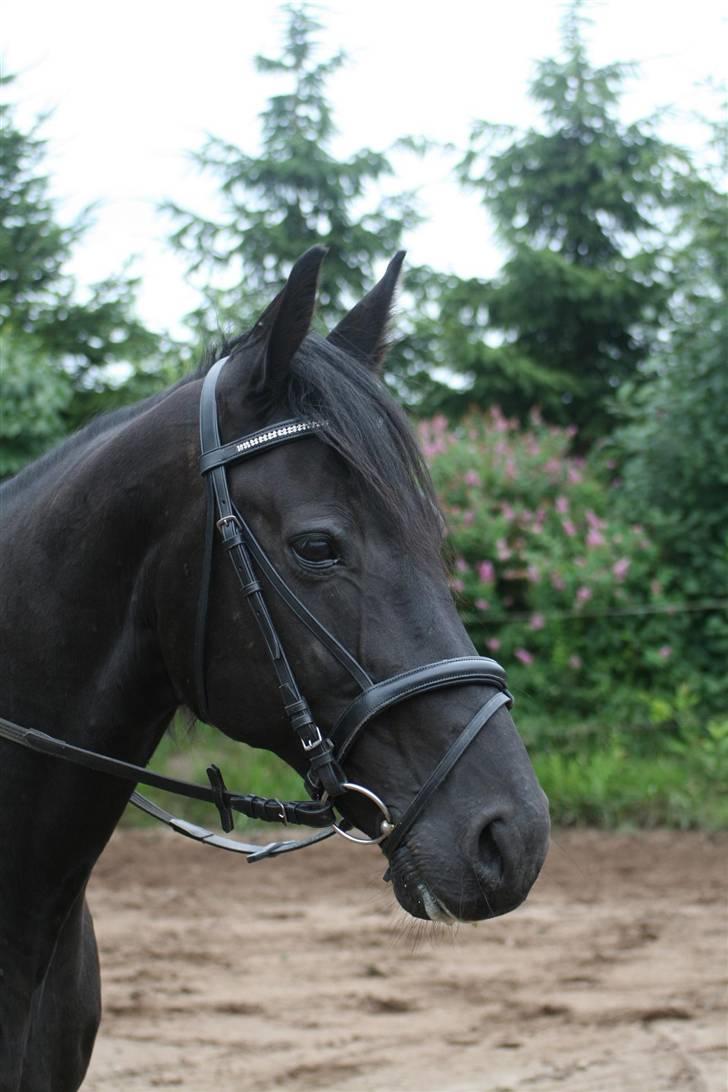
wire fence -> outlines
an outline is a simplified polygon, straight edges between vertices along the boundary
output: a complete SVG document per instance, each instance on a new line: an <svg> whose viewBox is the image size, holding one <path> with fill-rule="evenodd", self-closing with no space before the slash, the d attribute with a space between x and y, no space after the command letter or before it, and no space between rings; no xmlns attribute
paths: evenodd
<svg viewBox="0 0 728 1092"><path fill-rule="evenodd" d="M484 612L489 622L506 625L512 623L531 620L536 613L544 623L573 619L603 618L631 616L664 615L691 613L728 611L728 597L715 599L650 605L633 604L604 610L582 609L551 611L545 610L513 611L500 615Z"/></svg>

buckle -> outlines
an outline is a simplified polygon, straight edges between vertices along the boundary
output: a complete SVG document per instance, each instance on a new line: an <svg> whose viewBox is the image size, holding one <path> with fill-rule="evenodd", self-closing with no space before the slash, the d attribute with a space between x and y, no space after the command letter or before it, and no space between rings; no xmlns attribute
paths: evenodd
<svg viewBox="0 0 728 1092"><path fill-rule="evenodd" d="M320 729L314 722L313 727L315 731L315 735L311 740L306 740L301 737L301 744L304 751L309 752L313 750L323 742L323 736Z"/></svg>
<svg viewBox="0 0 728 1092"><path fill-rule="evenodd" d="M233 514L225 515L216 520L216 528L222 533L226 525L230 523L234 524L237 529L241 529L239 520L237 516Z"/></svg>

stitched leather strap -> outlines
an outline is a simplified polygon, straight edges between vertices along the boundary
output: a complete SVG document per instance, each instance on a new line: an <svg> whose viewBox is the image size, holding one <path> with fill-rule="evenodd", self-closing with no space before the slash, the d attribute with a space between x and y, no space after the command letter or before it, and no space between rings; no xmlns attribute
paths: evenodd
<svg viewBox="0 0 728 1092"><path fill-rule="evenodd" d="M454 742L398 820L393 832L383 845L390 859L430 800L436 789L440 787L451 770L465 751L496 712L510 701L510 696L506 690L494 695L479 709Z"/></svg>
<svg viewBox="0 0 728 1092"><path fill-rule="evenodd" d="M491 685L507 694L508 703L512 703L512 698L506 689L506 678L504 670L496 661L483 657L462 657L439 661L410 670L385 680L371 687L354 700L337 723L330 736L339 761L343 761L363 729L370 720L388 708L418 694L451 686L473 683Z"/></svg>

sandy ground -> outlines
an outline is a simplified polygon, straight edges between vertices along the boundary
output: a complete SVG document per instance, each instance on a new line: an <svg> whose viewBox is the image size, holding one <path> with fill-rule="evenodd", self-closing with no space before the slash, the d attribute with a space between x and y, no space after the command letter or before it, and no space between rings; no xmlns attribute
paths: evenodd
<svg viewBox="0 0 728 1092"><path fill-rule="evenodd" d="M234 856L195 845L168 832L118 832L98 866L89 892L101 949L105 1014L84 1092L137 1092L167 1087L206 1092L324 1089L336 1092L663 1092L724 1092L728 1084L726 1050L727 838L663 832L630 836L581 831L558 834L543 875L523 908L507 917L470 927L417 926L394 906L390 889L382 883L383 861L376 849L351 847L337 840L289 857L250 866Z"/></svg>

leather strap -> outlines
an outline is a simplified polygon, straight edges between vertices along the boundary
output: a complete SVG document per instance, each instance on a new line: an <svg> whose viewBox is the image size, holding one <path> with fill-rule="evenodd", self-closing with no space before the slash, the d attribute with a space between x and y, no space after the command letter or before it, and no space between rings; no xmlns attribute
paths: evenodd
<svg viewBox="0 0 728 1092"><path fill-rule="evenodd" d="M492 696L473 717L454 742L415 796L401 817L397 821L393 832L383 845L390 859L430 800L436 789L440 787L451 770L465 751L496 712L510 701L510 696L506 690Z"/></svg>
<svg viewBox="0 0 728 1092"><path fill-rule="evenodd" d="M332 799L342 795L345 777L334 756L332 745L316 725L283 649L252 566L246 543L253 535L234 505L229 490L225 465L231 458L242 458L259 450L303 436L311 432L315 424L304 420L287 422L278 427L271 426L235 443L229 457L220 454L221 448L216 398L216 382L226 361L226 357L211 368L203 383L200 406L200 444L202 457L215 450L215 462L205 471L211 484L217 526L240 583L267 647L291 729L298 737L309 761L307 783L316 797L325 792ZM361 672L361 668L326 630L329 641ZM287 602L298 600L281 579L280 584L285 587ZM311 623L318 624L311 614Z"/></svg>
<svg viewBox="0 0 728 1092"><path fill-rule="evenodd" d="M320 423L309 419L296 418L276 423L223 445L204 450L200 459L200 471L204 475L211 469L238 461L246 457L315 432L322 427Z"/></svg>
<svg viewBox="0 0 728 1092"><path fill-rule="evenodd" d="M508 702L512 704L512 697L506 689L506 677L503 669L496 661L478 656L456 658L439 661L410 670L373 685L354 700L337 723L330 736L339 761L343 761L367 723L386 709L418 694L455 685L474 684L484 684L496 687L507 695Z"/></svg>
<svg viewBox="0 0 728 1092"><path fill-rule="evenodd" d="M276 856L323 841L335 833L333 825L307 838L271 842L266 844L248 843L218 835L201 826L189 822L173 815L135 791L129 799L132 804L153 818L164 823L176 832L194 840L210 846L245 855L249 864L269 857Z"/></svg>
<svg viewBox="0 0 728 1092"><path fill-rule="evenodd" d="M85 749L33 729L26 728L0 717L0 738L8 740L40 753L62 759L95 771L176 794L188 798L214 804L220 810L221 797L224 808L241 813L250 818L270 822L301 824L314 827L324 827L331 824L335 817L329 805L312 800L294 801L282 801L260 797L254 794L238 794L230 792L223 784L216 788L186 782L159 774L146 768Z"/></svg>

